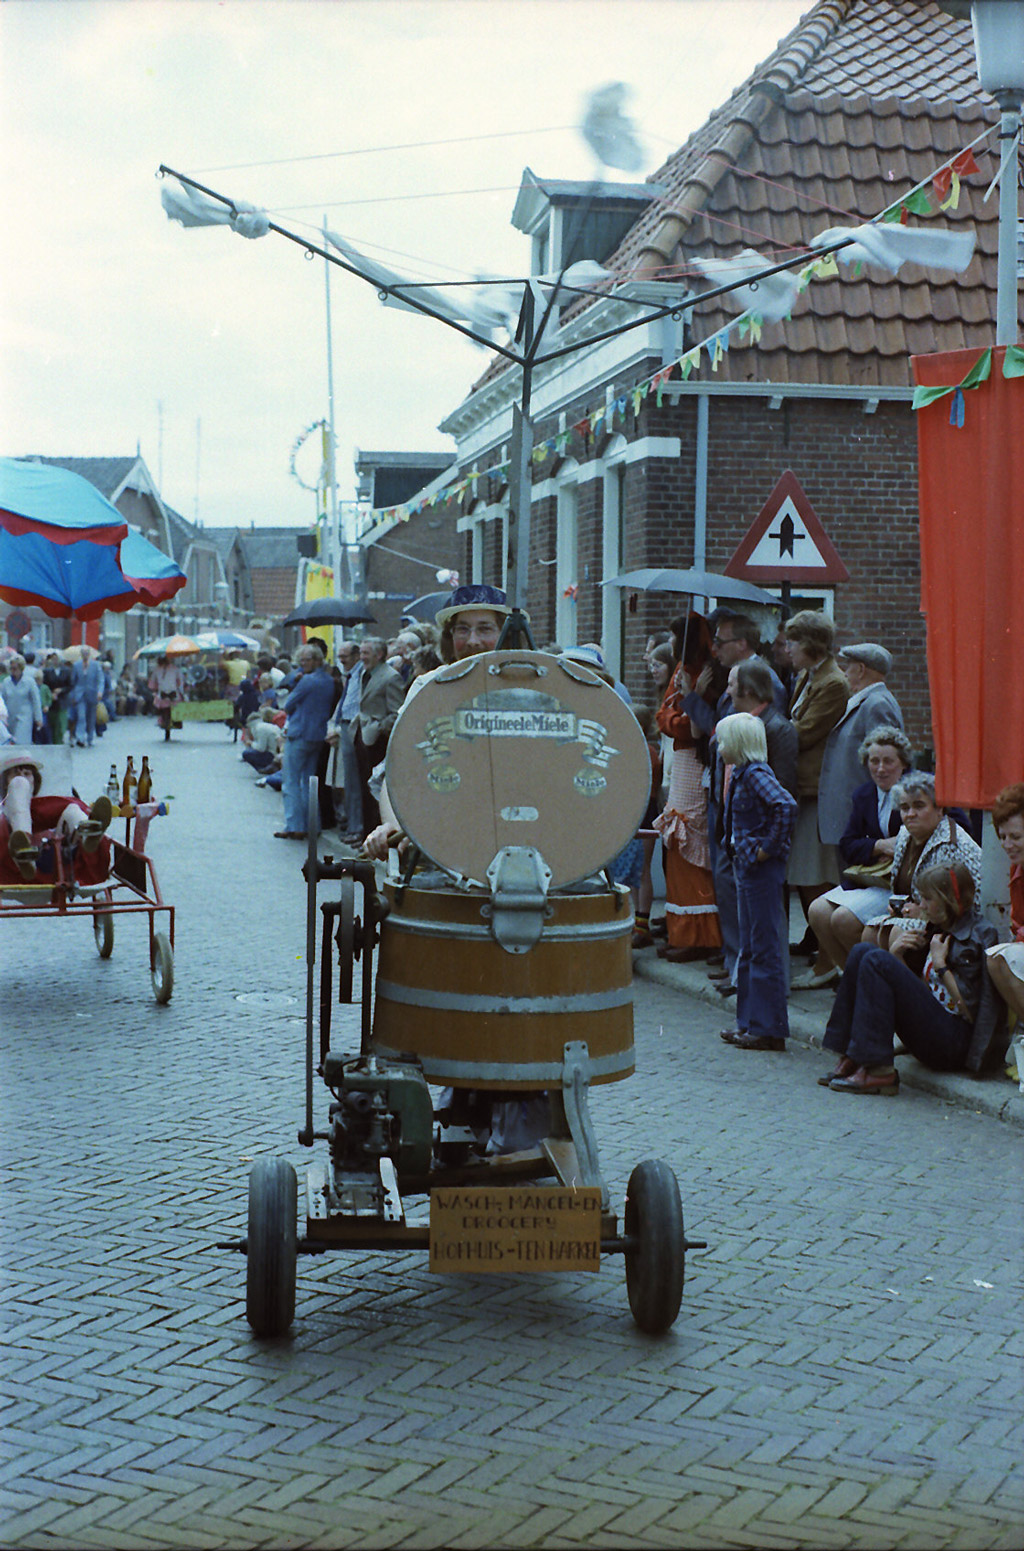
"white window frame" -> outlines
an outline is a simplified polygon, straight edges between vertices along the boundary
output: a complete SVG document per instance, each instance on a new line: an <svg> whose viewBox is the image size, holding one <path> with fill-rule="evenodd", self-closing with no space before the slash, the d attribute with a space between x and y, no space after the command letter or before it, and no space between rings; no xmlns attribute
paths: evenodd
<svg viewBox="0 0 1024 1551"><path fill-rule="evenodd" d="M555 633L556 641L565 648L577 645L577 611L575 599L565 596L565 590L568 586L579 583L578 566L579 535L578 530L578 490L580 469L575 460L568 460L556 477L556 592Z"/></svg>
<svg viewBox="0 0 1024 1551"><path fill-rule="evenodd" d="M618 576L622 568L622 475L627 462L628 444L623 435L617 434L609 442L602 459L602 580ZM623 650L623 589L612 586L602 587L601 628L601 644L606 666L620 680L623 674L622 654Z"/></svg>

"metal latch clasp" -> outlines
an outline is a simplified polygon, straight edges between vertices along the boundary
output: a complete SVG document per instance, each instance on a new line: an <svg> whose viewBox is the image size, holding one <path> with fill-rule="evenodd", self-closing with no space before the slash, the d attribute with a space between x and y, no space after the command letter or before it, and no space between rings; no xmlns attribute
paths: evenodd
<svg viewBox="0 0 1024 1551"><path fill-rule="evenodd" d="M522 953L529 951L537 942L550 909L547 896L552 874L539 851L533 847L508 846L498 851L487 870L487 880L491 887L490 906L484 908L489 914L495 939L507 953Z"/></svg>

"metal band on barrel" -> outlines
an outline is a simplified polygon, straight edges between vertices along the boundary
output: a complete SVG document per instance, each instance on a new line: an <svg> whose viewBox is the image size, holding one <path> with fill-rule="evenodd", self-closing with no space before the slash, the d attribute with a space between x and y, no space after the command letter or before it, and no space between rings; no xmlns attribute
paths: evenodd
<svg viewBox="0 0 1024 1551"><path fill-rule="evenodd" d="M421 1053L419 1059L428 1078L444 1082L457 1079L469 1079L483 1084L491 1082L510 1083L510 1071L517 1083L535 1082L556 1085L562 1081L564 1067L562 1062L515 1062L513 1070L508 1062L495 1062L443 1059ZM590 1055L587 1064L587 1081L631 1072L634 1068L634 1050L632 1044L625 1049L601 1056ZM400 1059L400 1053L374 1041L374 1053L385 1059Z"/></svg>
<svg viewBox="0 0 1024 1551"><path fill-rule="evenodd" d="M608 991L544 997L506 997L452 993L399 984L378 977L376 984L377 999L433 1010L484 1015L563 1014L598 1012L628 1005L632 1002L632 986L616 987Z"/></svg>
<svg viewBox="0 0 1024 1551"><path fill-rule="evenodd" d="M489 925L438 922L420 918L400 917L394 914L387 918L387 932L401 931L418 936L468 938L493 940L493 931ZM624 924L620 922L554 926L544 925L540 943L551 941L576 941L582 939L597 939L612 942L631 933L633 922L630 916Z"/></svg>

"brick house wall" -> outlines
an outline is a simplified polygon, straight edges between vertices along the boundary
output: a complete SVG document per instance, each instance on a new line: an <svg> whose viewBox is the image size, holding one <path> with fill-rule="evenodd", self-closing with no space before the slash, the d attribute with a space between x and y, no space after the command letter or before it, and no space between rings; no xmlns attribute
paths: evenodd
<svg viewBox="0 0 1024 1551"><path fill-rule="evenodd" d="M930 729L924 621L920 612L916 428L909 404L884 400L869 414L860 399L789 397L775 411L761 395L710 397L707 477L707 569L722 573L785 469L792 469L851 576L833 590L837 644L876 639L895 656L890 684L903 709L908 731L918 751L929 747ZM651 565L689 567L693 562L697 400L667 393L660 408L649 397L636 421L630 412L625 437L677 436L682 447L678 458L651 457L626 464L623 481L623 571ZM601 639L603 480L591 478L577 489L577 640ZM554 640L557 601L554 559L557 533L557 500L547 493L533 502L528 604L538 645ZM640 656L647 636L682 610L684 599L640 593L635 613L625 613L622 674L635 698L648 704L655 698ZM483 580L500 581L500 522L486 524ZM585 465L601 449L575 435L565 454ZM557 477L561 459L536 466L534 483ZM471 575L471 536L462 533L461 569L465 578ZM556 433L557 425L542 422L535 428L538 442ZM582 403L567 410L566 424L587 407Z"/></svg>

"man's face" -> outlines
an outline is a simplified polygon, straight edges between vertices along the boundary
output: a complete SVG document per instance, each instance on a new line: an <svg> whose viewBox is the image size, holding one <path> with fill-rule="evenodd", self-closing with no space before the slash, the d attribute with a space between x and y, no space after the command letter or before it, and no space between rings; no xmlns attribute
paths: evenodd
<svg viewBox="0 0 1024 1551"><path fill-rule="evenodd" d="M747 653L747 644L742 638L738 639L734 636L732 627L728 621L724 620L717 625L713 641L714 655L723 666L730 668Z"/></svg>
<svg viewBox="0 0 1024 1551"><path fill-rule="evenodd" d="M454 618L452 632L453 642L456 660L461 660L475 654L491 651L496 648L501 629L501 617L491 610L463 610Z"/></svg>
<svg viewBox="0 0 1024 1551"><path fill-rule="evenodd" d="M856 693L866 684L866 675L867 671L864 664L850 659L842 659L840 665L847 679L851 694Z"/></svg>
<svg viewBox="0 0 1024 1551"><path fill-rule="evenodd" d="M343 667L346 671L350 671L360 659L360 651L353 645L343 646L339 654L339 659Z"/></svg>
<svg viewBox="0 0 1024 1551"><path fill-rule="evenodd" d="M84 666L89 663L91 655L91 649L87 647L84 647L81 652L81 660Z"/></svg>
<svg viewBox="0 0 1024 1551"><path fill-rule="evenodd" d="M315 659L311 653L301 653L298 658L298 664L300 669L303 674L311 673L315 668L316 664Z"/></svg>
<svg viewBox="0 0 1024 1551"><path fill-rule="evenodd" d="M365 671L369 671L374 666L379 659L379 655L377 649L369 642L362 642L359 647L359 657L364 666Z"/></svg>
<svg viewBox="0 0 1024 1551"><path fill-rule="evenodd" d="M738 712L753 712L760 703L753 695L742 693L738 687L736 667L730 670L727 686L727 691L731 699L734 709Z"/></svg>

